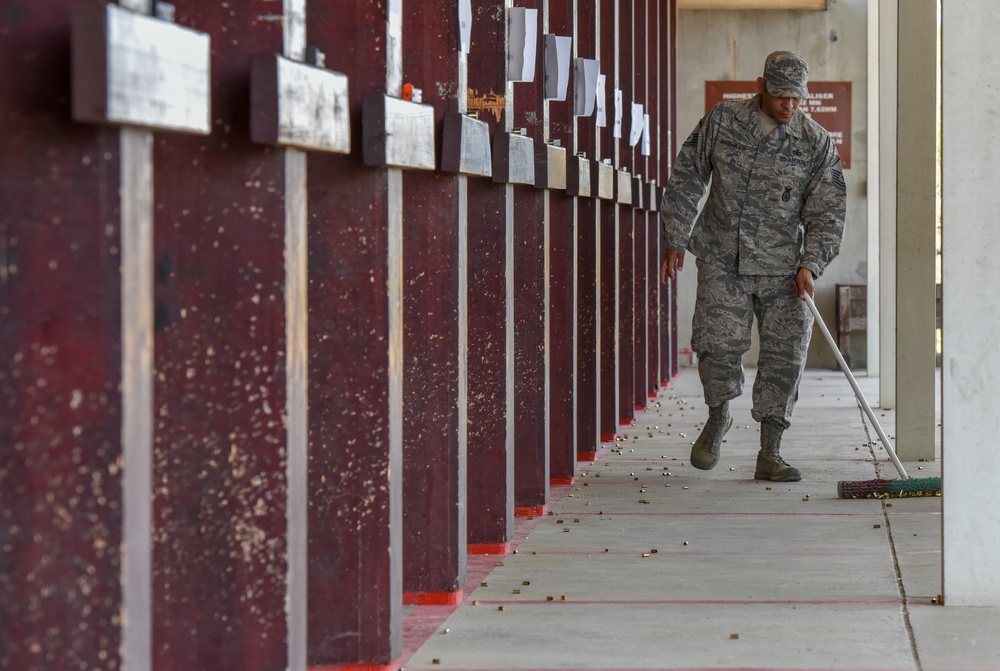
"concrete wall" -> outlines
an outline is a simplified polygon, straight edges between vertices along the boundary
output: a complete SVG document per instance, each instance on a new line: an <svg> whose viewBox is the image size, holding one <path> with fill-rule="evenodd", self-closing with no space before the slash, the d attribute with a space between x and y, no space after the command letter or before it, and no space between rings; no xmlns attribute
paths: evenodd
<svg viewBox="0 0 1000 671"><path fill-rule="evenodd" d="M816 302L831 330L835 328L835 283L866 283L867 173L867 4L865 0L830 0L828 11L679 11L677 19L677 119L678 147L704 113L705 80L752 80L761 75L765 56L773 50L788 49L800 53L810 63L810 79L821 81L852 81L852 167L845 171L848 188L848 209L847 230L841 254L817 283ZM678 300L678 343L681 350L689 348L696 279L693 258L681 276ZM809 366L835 368L836 362L824 339L818 333L811 344ZM850 342L855 368L865 365L865 339L860 334ZM744 362L749 366L756 365L757 347L755 334L754 344Z"/></svg>

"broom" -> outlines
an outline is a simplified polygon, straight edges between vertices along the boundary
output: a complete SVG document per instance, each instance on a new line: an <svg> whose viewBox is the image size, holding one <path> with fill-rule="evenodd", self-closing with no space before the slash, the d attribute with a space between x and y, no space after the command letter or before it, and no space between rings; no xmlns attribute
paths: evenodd
<svg viewBox="0 0 1000 671"><path fill-rule="evenodd" d="M922 478L911 478L907 475L894 450L857 383L836 343L817 309L811 296L806 292L805 299L817 323L836 357L839 365L847 377L859 402L874 427L884 447L900 476L900 479L878 479L863 481L839 481L837 485L838 496L842 498L895 498L925 496L939 496L941 492L941 481L940 477Z"/></svg>

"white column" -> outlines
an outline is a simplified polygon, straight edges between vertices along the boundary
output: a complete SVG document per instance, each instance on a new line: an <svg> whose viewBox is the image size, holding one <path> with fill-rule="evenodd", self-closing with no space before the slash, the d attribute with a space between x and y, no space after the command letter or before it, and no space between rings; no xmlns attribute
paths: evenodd
<svg viewBox="0 0 1000 671"><path fill-rule="evenodd" d="M505 317L506 323L505 339L506 353L506 382L505 386L507 471L506 480L508 489L506 518L508 522L508 539L513 535L514 507L514 495L515 413L514 374L515 346L514 273L514 196L513 185L509 183L504 186L505 192L505 253L506 275L505 281L506 311ZM502 132L513 132L514 102L514 90L513 83L507 79L505 70L505 107ZM507 17L513 5L513 0L504 0L504 6ZM504 43L509 43L509 25ZM501 132L499 125L496 132Z"/></svg>
<svg viewBox="0 0 1000 671"><path fill-rule="evenodd" d="M390 549L403 548L403 515L402 492L403 454L403 253L403 174L400 168L387 168L387 233L388 361L389 490L390 526ZM402 30L403 0L388 0L386 91L388 95L397 97L401 95L403 77L402 54ZM402 648L403 592L403 568L402 551L390 555L390 636L392 656L398 656Z"/></svg>
<svg viewBox="0 0 1000 671"><path fill-rule="evenodd" d="M122 537L122 593L123 605L121 654L125 671L146 671L152 668L152 553L153 351L153 134L147 130L124 128L120 131L122 284L121 304L122 370L122 435L123 457L122 493L123 532ZM121 0L120 7L147 14L152 12L152 0Z"/></svg>
<svg viewBox="0 0 1000 671"><path fill-rule="evenodd" d="M468 512L468 409L469 405L468 382L468 267L469 263L468 244L468 178L464 175L458 175L458 238L457 243L458 285L457 289L458 335L457 351L458 371L457 396L458 432L458 486L459 496L457 525L460 533L459 548L466 548L468 544L467 524ZM457 66L458 92L468 91L468 55L459 48ZM468 561L466 552L459 552L459 575L467 579ZM457 111L462 114L468 113L468 95L457 95Z"/></svg>
<svg viewBox="0 0 1000 671"><path fill-rule="evenodd" d="M996 254L997 213L1000 209L1000 148L993 140L1000 132L1000 120L994 113L1000 105L1000 60L995 49L995 28L1000 20L1000 5L993 0L968 0L944 4L942 20L943 252L943 355L942 360L943 468L947 487L943 502L943 564L945 604L951 606L1000 606L1000 497L996 497L996 484L1000 471L1000 455L996 443L1000 430L1000 415L995 408L1000 392L1000 349L995 345L1000 327L1000 262Z"/></svg>
<svg viewBox="0 0 1000 671"><path fill-rule="evenodd" d="M898 3L898 34L896 208L896 310L897 452L902 460L933 459L935 455L935 389L936 361L935 300L936 192L937 0L906 0Z"/></svg>
<svg viewBox="0 0 1000 671"><path fill-rule="evenodd" d="M307 162L305 152L293 149L285 149L285 232L286 384L287 424L286 447L287 584L286 601L288 671L305 671L307 664L308 558L308 339L307 270ZM306 48L305 22L306 0L284 0L284 57L299 61L304 60Z"/></svg>
<svg viewBox="0 0 1000 671"><path fill-rule="evenodd" d="M877 280L878 332L878 348L875 355L869 349L869 362L873 356L878 356L879 392L879 406L884 409L896 408L896 158L897 24L897 0L879 0L878 23L878 159L869 156L869 169L876 168L878 197L876 201L869 191L869 200L878 206L877 228L872 235L877 240L878 250ZM876 179L870 172L870 182ZM869 312L874 308L869 302ZM870 273L876 273L875 269L870 268Z"/></svg>
<svg viewBox="0 0 1000 671"><path fill-rule="evenodd" d="M880 84L883 76L880 69L879 38L880 24L879 20L880 2L870 2L868 6L868 66L867 161L868 168L867 189L867 331L867 372L870 377L878 377L880 373L880 287L879 276L880 270L879 245L881 184L880 179L879 125L880 113Z"/></svg>
<svg viewBox="0 0 1000 671"><path fill-rule="evenodd" d="M126 671L146 671L152 667L152 556L153 348L153 134L149 131L125 128L120 131L121 171L121 192L122 372L123 518L122 557L123 627L121 651Z"/></svg>

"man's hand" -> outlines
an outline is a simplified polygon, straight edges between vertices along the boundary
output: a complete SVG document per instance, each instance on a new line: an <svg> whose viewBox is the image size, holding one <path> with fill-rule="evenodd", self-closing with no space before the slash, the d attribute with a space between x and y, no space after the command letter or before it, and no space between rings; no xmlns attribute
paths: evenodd
<svg viewBox="0 0 1000 671"><path fill-rule="evenodd" d="M671 249L667 249L666 258L661 266L660 277L661 283L666 283L666 278L675 280L678 272L683 270L685 252L681 250Z"/></svg>
<svg viewBox="0 0 1000 671"><path fill-rule="evenodd" d="M795 282L795 287L797 295L800 300L805 300L806 293L813 298L815 289L813 273L808 268L799 268Z"/></svg>

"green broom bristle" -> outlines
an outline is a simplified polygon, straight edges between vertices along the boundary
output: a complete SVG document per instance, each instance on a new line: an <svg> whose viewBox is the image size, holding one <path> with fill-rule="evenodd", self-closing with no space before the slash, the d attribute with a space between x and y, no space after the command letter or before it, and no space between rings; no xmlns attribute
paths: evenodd
<svg viewBox="0 0 1000 671"><path fill-rule="evenodd" d="M864 481L840 481L837 486L838 496L842 498L895 498L941 496L941 479L937 477L929 478L911 478L890 480L886 479L879 479Z"/></svg>
<svg viewBox="0 0 1000 671"><path fill-rule="evenodd" d="M941 493L941 478L931 477L929 478L916 478L898 479L890 481L890 489L893 496L903 497L912 496L939 496Z"/></svg>

